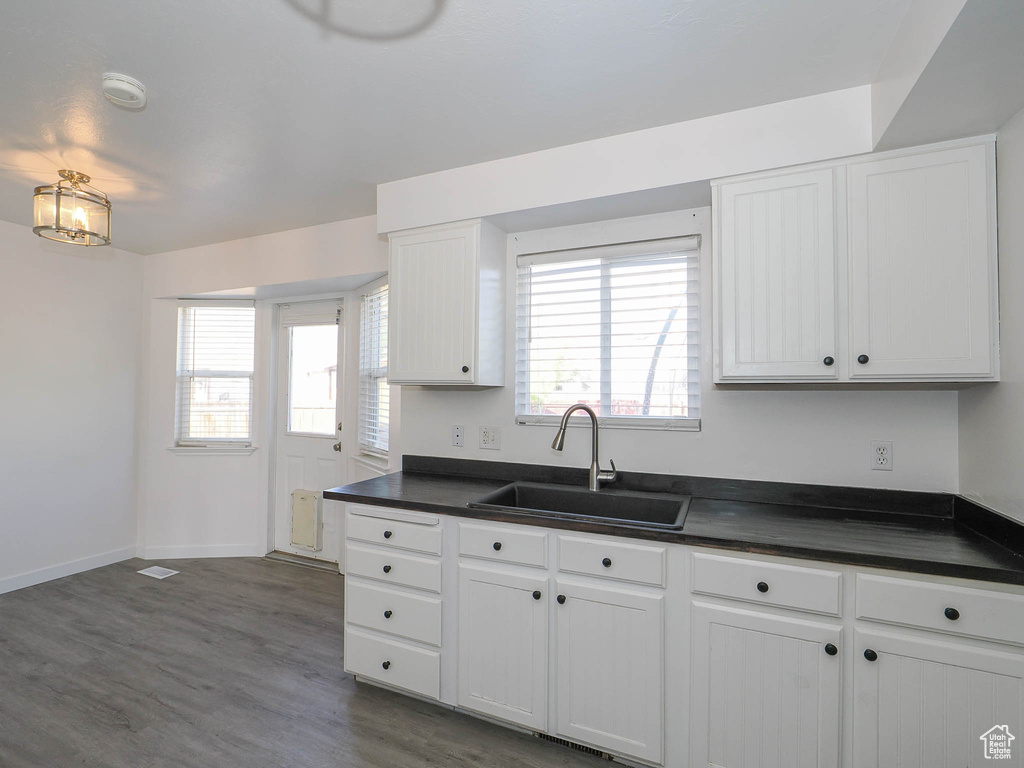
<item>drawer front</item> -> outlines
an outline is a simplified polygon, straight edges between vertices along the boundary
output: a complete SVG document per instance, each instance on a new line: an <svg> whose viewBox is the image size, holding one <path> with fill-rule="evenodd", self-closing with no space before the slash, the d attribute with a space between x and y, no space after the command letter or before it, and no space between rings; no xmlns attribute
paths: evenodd
<svg viewBox="0 0 1024 768"><path fill-rule="evenodd" d="M1024 645L1024 596L974 589L863 574L858 574L856 581L856 617L860 618L1020 645Z"/></svg>
<svg viewBox="0 0 1024 768"><path fill-rule="evenodd" d="M459 524L459 555L524 565L540 567L547 567L547 533L508 527Z"/></svg>
<svg viewBox="0 0 1024 768"><path fill-rule="evenodd" d="M349 514L347 521L346 537L352 539L375 543L385 547L400 549L437 555L441 555L442 531L439 525L420 524L358 514Z"/></svg>
<svg viewBox="0 0 1024 768"><path fill-rule="evenodd" d="M439 699L440 675L440 654L435 651L420 649L398 641L387 640L367 634L355 629L347 628L345 639L345 671L357 675L411 691L432 699Z"/></svg>
<svg viewBox="0 0 1024 768"><path fill-rule="evenodd" d="M617 542L564 535L558 535L558 569L561 571L664 587L666 583L666 547Z"/></svg>
<svg viewBox="0 0 1024 768"><path fill-rule="evenodd" d="M346 575L359 576L384 582L421 589L436 593L441 593L441 563L438 559L418 556L365 546L350 542L346 545Z"/></svg>
<svg viewBox="0 0 1024 768"><path fill-rule="evenodd" d="M347 582L345 616L347 622L439 647L441 643L441 599L417 595L404 591L381 586L375 586L352 580Z"/></svg>
<svg viewBox="0 0 1024 768"><path fill-rule="evenodd" d="M694 554L693 588L694 592L834 616L840 616L841 596L841 573L785 564L771 563L699 553Z"/></svg>

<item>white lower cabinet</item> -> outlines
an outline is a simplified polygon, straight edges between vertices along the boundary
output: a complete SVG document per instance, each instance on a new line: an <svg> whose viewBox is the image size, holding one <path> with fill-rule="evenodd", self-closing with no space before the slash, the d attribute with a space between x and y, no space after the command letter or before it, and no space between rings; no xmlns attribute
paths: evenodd
<svg viewBox="0 0 1024 768"><path fill-rule="evenodd" d="M853 737L854 755L853 768L960 768L986 765L1021 766L1024 740L1024 658L1017 652L893 633L858 630L855 635ZM1011 736L1009 758L986 757L987 734L993 745L1007 730Z"/></svg>
<svg viewBox="0 0 1024 768"><path fill-rule="evenodd" d="M693 628L693 651L690 742L692 766L730 768L838 768L840 761L841 688L842 670L842 628L836 624L779 616L751 610L694 603L691 619Z"/></svg>
<svg viewBox="0 0 1024 768"><path fill-rule="evenodd" d="M557 666L555 670L557 711L556 730L559 736L656 763L663 760L664 674L664 595L560 580L557 584L555 637Z"/></svg>
<svg viewBox="0 0 1024 768"><path fill-rule="evenodd" d="M549 596L547 575L526 575L504 571L494 567L461 564L459 569L458 704L463 707L539 730L546 730L547 721Z"/></svg>

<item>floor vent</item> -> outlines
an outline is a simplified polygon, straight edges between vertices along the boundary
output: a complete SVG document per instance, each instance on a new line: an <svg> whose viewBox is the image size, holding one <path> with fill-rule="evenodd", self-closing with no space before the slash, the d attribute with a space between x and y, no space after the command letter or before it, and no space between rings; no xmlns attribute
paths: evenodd
<svg viewBox="0 0 1024 768"><path fill-rule="evenodd" d="M592 755L611 761L613 756L597 749L543 733L535 732L535 736L540 739L567 747L583 753Z"/></svg>

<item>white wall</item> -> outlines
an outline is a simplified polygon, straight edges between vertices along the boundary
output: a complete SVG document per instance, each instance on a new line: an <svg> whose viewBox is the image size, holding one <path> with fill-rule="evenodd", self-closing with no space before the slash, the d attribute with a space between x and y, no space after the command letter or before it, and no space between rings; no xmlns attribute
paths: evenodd
<svg viewBox="0 0 1024 768"><path fill-rule="evenodd" d="M712 385L711 306L707 299L702 306L702 431L698 433L603 429L600 456L605 467L610 456L620 470L937 491L957 491L957 392L951 391L864 389L840 391L726 388ZM702 233L702 297L710 297L710 208L691 211L512 235L509 258L506 387L479 391L403 387L401 411L404 453L588 467L590 436L584 429L570 431L563 454L549 449L555 428L514 425L514 247L525 252L693 233ZM893 440L895 461L893 472L870 471L870 440ZM503 432L501 451L477 449L480 425L499 426ZM466 427L466 448L451 447L450 428L455 423Z"/></svg>
<svg viewBox="0 0 1024 768"><path fill-rule="evenodd" d="M43 241L27 227L0 221L0 361L0 400L3 404L3 429L0 441L0 470L4 482L0 513L0 593L134 556L135 538L135 479L134 436L142 273L141 257L112 248L86 248Z"/></svg>
<svg viewBox="0 0 1024 768"><path fill-rule="evenodd" d="M981 385L961 392L959 407L960 431L960 476L962 494L996 510L1024 522L1024 473L1021 466L1024 453L1024 304L1020 301L1024 287L1024 221L1020 218L1024 205L1024 110L1015 116L997 135L997 172L999 227L1000 333L1001 382L991 385Z"/></svg>
<svg viewBox="0 0 1024 768"><path fill-rule="evenodd" d="M323 280L351 275L375 275L387 269L387 246L377 235L374 216L146 257L144 287L146 348L143 358L139 434L140 487L139 492L139 549L147 558L260 555L266 553L270 442L270 395L271 309L266 304L258 306L254 430L256 451L249 455L213 455L196 452L186 454L169 451L173 444L176 349L176 297L216 291Z"/></svg>

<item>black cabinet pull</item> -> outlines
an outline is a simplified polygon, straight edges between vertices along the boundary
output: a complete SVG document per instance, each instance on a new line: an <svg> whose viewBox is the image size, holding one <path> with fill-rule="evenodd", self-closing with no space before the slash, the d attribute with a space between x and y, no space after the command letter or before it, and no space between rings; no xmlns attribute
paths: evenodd
<svg viewBox="0 0 1024 768"><path fill-rule="evenodd" d="M390 573L392 569L392 565L384 565L382 569L385 574Z"/></svg>
<svg viewBox="0 0 1024 768"><path fill-rule="evenodd" d="M536 590L532 593L533 599L537 600L541 600L542 595L541 591L537 590Z"/></svg>
<svg viewBox="0 0 1024 768"><path fill-rule="evenodd" d="M960 617L960 613L956 608L948 607L944 609L944 614L946 618L952 621L957 621Z"/></svg>
<svg viewBox="0 0 1024 768"><path fill-rule="evenodd" d="M865 354L858 355L857 362L863 365L869 363L869 356Z"/></svg>
<svg viewBox="0 0 1024 768"><path fill-rule="evenodd" d="M495 551L500 551L502 547L502 546L501 542L494 542L492 546Z"/></svg>
<svg viewBox="0 0 1024 768"><path fill-rule="evenodd" d="M391 665L391 661L385 661L382 663L382 667L385 671L389 669Z"/></svg>
<svg viewBox="0 0 1024 768"><path fill-rule="evenodd" d="M392 531L386 529L383 533L383 537L386 539L390 539L393 535Z"/></svg>
<svg viewBox="0 0 1024 768"><path fill-rule="evenodd" d="M610 558L605 557L602 561L602 565L607 568L611 568L612 562Z"/></svg>
<svg viewBox="0 0 1024 768"><path fill-rule="evenodd" d="M468 373L470 369L469 370L469 366L463 365L461 370L462 370L463 373Z"/></svg>
<svg viewBox="0 0 1024 768"><path fill-rule="evenodd" d="M834 365L835 359L831 356L826 356L823 360L823 364L830 367Z"/></svg>
<svg viewBox="0 0 1024 768"><path fill-rule="evenodd" d="M559 594L556 599L559 604L564 604L566 601L566 596L562 594Z"/></svg>
<svg viewBox="0 0 1024 768"><path fill-rule="evenodd" d="M830 656L835 656L838 652L837 646L832 643L827 643L824 647L825 653Z"/></svg>
<svg viewBox="0 0 1024 768"><path fill-rule="evenodd" d="M767 593L769 590L769 586L766 582L762 581L756 585L757 590L762 593Z"/></svg>
<svg viewBox="0 0 1024 768"><path fill-rule="evenodd" d="M394 613L390 610L386 610L382 613L385 619L390 619L393 614Z"/></svg>
<svg viewBox="0 0 1024 768"><path fill-rule="evenodd" d="M870 662L876 661L878 657L877 653L873 650L869 648L864 651L864 658Z"/></svg>

